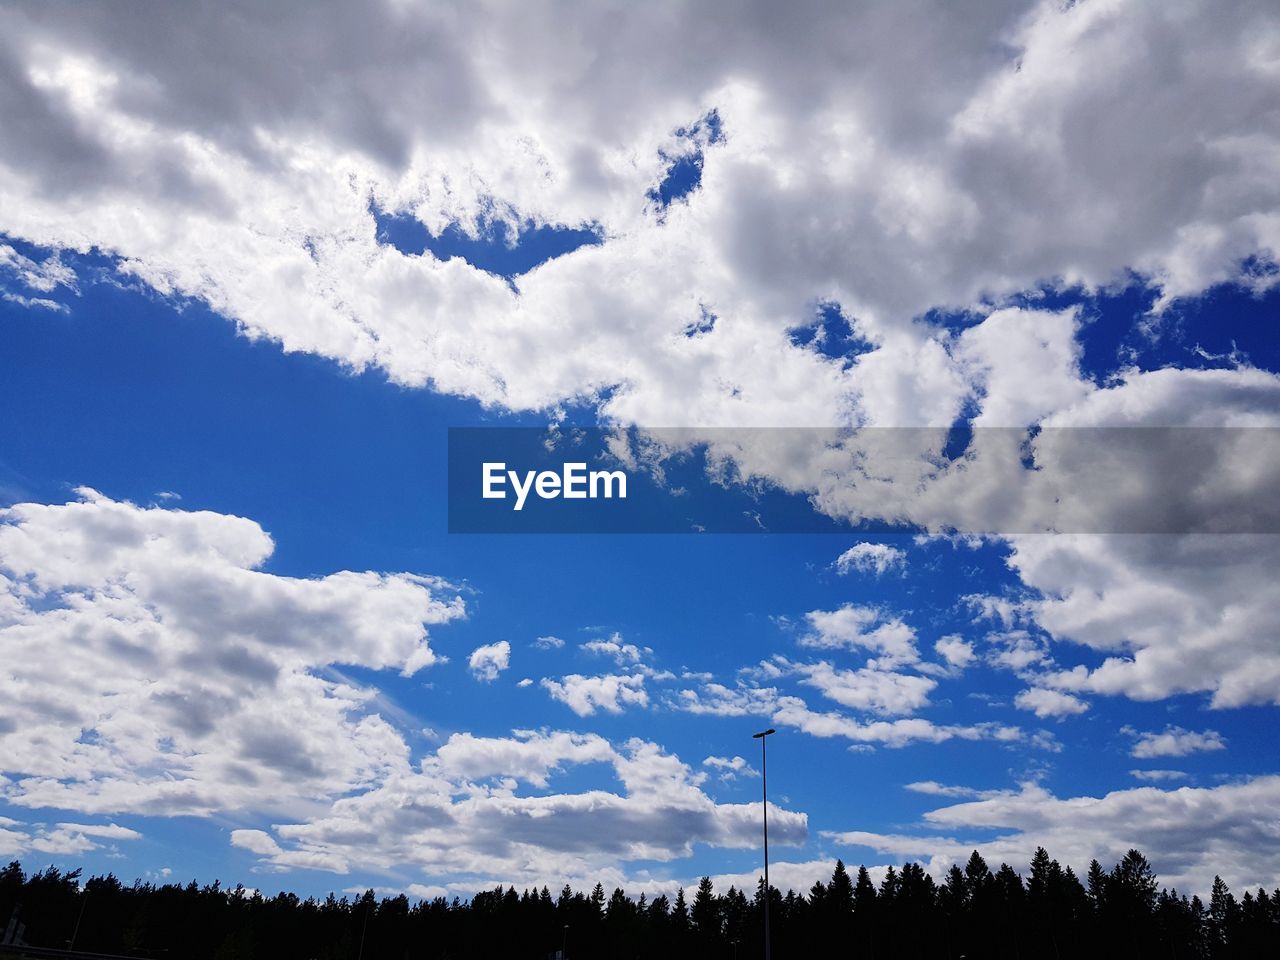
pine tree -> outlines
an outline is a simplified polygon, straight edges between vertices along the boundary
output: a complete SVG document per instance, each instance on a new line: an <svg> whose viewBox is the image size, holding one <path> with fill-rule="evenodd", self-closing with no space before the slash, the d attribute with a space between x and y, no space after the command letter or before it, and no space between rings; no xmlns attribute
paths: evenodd
<svg viewBox="0 0 1280 960"><path fill-rule="evenodd" d="M1087 894L1095 910L1101 908L1105 901L1105 892L1107 877L1097 859L1092 859L1089 867L1087 877Z"/></svg>
<svg viewBox="0 0 1280 960"><path fill-rule="evenodd" d="M720 937L722 927L720 906L714 894L712 882L709 876L704 876L700 881L690 914L693 928L702 942L708 943Z"/></svg>
<svg viewBox="0 0 1280 960"><path fill-rule="evenodd" d="M611 921L624 921L635 912L635 906L625 894L621 888L615 888L605 908L605 917Z"/></svg>
<svg viewBox="0 0 1280 960"><path fill-rule="evenodd" d="M963 947L967 940L967 923L969 911L967 882L964 873L958 865L953 864L950 868L943 884L938 893L938 904L945 927L946 952L948 956L957 956L968 953Z"/></svg>
<svg viewBox="0 0 1280 960"><path fill-rule="evenodd" d="M971 900L979 896L982 891L992 883L993 877L985 861L976 849L972 853L965 867L964 872L969 899Z"/></svg>
<svg viewBox="0 0 1280 960"><path fill-rule="evenodd" d="M683 932L688 930L690 920L683 887L679 887L677 893L672 910L671 914L673 925L678 931Z"/></svg>
<svg viewBox="0 0 1280 960"><path fill-rule="evenodd" d="M879 921L877 914L877 892L865 866L859 866L853 892L854 906L854 942L861 944L867 956L874 956Z"/></svg>
<svg viewBox="0 0 1280 960"><path fill-rule="evenodd" d="M722 936L731 942L736 941L742 942L747 937L750 907L744 893L732 885L722 901Z"/></svg>
<svg viewBox="0 0 1280 960"><path fill-rule="evenodd" d="M1133 909L1142 914L1149 914L1154 910L1157 893L1157 882L1154 872L1146 858L1137 849L1130 849L1122 860L1112 871L1111 879L1117 893L1125 897Z"/></svg>
<svg viewBox="0 0 1280 960"><path fill-rule="evenodd" d="M953 864L948 871L939 894L940 903L948 914L958 917L963 914L968 904L969 898L968 885L964 874L958 865Z"/></svg>
<svg viewBox="0 0 1280 960"><path fill-rule="evenodd" d="M820 914L825 914L827 899L827 889L823 881L820 880L815 882L810 889L809 898L809 902L814 911Z"/></svg>
<svg viewBox="0 0 1280 960"><path fill-rule="evenodd" d="M841 918L851 916L854 908L853 886L842 859L837 861L830 883L827 888L827 901L829 909L834 917Z"/></svg>
<svg viewBox="0 0 1280 960"><path fill-rule="evenodd" d="M303 956L339 960L356 956L363 937L366 956L443 958L545 956L566 941L575 958L657 956L667 960L728 960L735 953L748 960L760 941L763 883L752 902L737 886L717 897L708 877L699 883L693 932L683 889L672 906L664 896L631 900L618 888L604 905L602 884L588 894L566 887L555 902L546 887L518 892L510 885L478 892L469 902L441 897L412 904L405 895L309 898L194 883L123 886L112 876L87 879L52 868L29 877L14 863L0 872L0 908L20 899L28 938L56 946L87 894L91 902L76 944L87 951L124 955L133 950L196 960L241 960L253 956ZM994 876L976 854L962 869L951 869L940 889L916 862L888 871L881 896L863 867L853 876L838 863L829 881L815 886L815 904L790 891L785 898L771 890L775 957L855 958L1027 960L1059 956L1165 960L1227 960L1280 957L1280 896L1259 888L1242 894L1238 903L1220 877L1215 879L1210 908L1174 890L1159 890L1149 862L1132 850L1109 873L1091 863L1087 891L1071 870L1040 854L1031 862L1029 891L1007 863ZM852 924L848 932L821 942L816 904L824 908L826 923L842 916ZM1032 906L1048 911L1048 926L1032 915Z"/></svg>
<svg viewBox="0 0 1280 960"><path fill-rule="evenodd" d="M895 900L899 889L899 880L898 875L894 867L891 864L887 869L885 876L881 883L878 894L878 900L886 904L891 903Z"/></svg>
<svg viewBox="0 0 1280 960"><path fill-rule="evenodd" d="M1210 955L1215 958L1228 955L1226 948L1232 939L1237 923L1239 909L1234 897L1220 876L1215 875L1212 887L1208 916L1208 936L1210 947Z"/></svg>

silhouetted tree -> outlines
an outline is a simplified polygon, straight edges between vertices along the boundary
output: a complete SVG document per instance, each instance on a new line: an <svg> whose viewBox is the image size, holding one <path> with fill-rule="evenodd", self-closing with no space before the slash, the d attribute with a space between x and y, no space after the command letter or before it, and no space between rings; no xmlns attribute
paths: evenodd
<svg viewBox="0 0 1280 960"><path fill-rule="evenodd" d="M548 888L493 887L465 901L440 897L414 902L403 894L380 899L370 890L356 898L301 898L285 890L273 895L215 884L123 884L112 875L88 878L53 867L28 874L17 861L0 870L0 931L18 910L30 943L64 948L78 923L77 950L188 960L350 960L362 951L366 960L453 960L545 960L567 940L573 960L656 957L666 960L749 960L761 945L764 896L769 896L775 959L782 960L835 957L863 960L909 960L916 957L1028 960L1056 956L1097 960L1209 960L1280 957L1280 891L1249 890L1237 897L1216 877L1208 903L1161 887L1143 854L1131 850L1109 871L1093 861L1083 883L1040 848L1029 863L1027 884L1008 863L993 874L976 850L964 865L950 868L940 884L917 862L887 868L878 890L864 866L853 880L842 861L805 895L757 886L753 899L735 885L720 895L706 876L689 906L684 894L630 897L619 887L607 899L600 883L587 894L565 886L554 900Z"/></svg>
<svg viewBox="0 0 1280 960"><path fill-rule="evenodd" d="M721 905L714 893L711 877L704 876L700 881L690 913L691 923L700 948L710 952L713 945L721 939L722 928Z"/></svg>

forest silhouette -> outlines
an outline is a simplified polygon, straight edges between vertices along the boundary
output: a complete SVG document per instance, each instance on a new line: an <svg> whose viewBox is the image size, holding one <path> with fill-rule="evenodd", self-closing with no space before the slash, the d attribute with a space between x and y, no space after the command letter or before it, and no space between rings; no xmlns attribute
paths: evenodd
<svg viewBox="0 0 1280 960"><path fill-rule="evenodd" d="M191 960L377 960L475 958L546 960L561 951L568 960L660 957L664 960L744 960L762 955L763 883L750 896L736 886L718 893L706 876L692 893L630 899L622 889L582 891L497 887L466 899L359 896L302 899L286 891L270 896L238 886L135 882L127 887L111 874L81 881L81 873L49 867L28 875L17 860L0 871L0 934L21 924L27 944L119 955ZM1280 958L1280 890L1245 892L1238 898L1216 877L1208 903L1162 888L1145 856L1133 849L1108 872L1095 859L1083 881L1040 848L1024 877L1005 863L993 872L977 852L937 883L917 862L890 869L877 885L864 867L852 874L838 860L830 878L804 893L769 891L774 959L815 958L947 958L1031 960L1035 958Z"/></svg>

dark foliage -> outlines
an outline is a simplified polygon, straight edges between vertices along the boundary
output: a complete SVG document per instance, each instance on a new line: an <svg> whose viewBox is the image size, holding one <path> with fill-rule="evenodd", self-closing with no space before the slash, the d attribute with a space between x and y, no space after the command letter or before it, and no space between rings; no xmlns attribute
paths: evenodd
<svg viewBox="0 0 1280 960"><path fill-rule="evenodd" d="M0 932L14 911L26 925L26 940L34 946L67 947L112 954L198 960L313 960L487 958L543 960L564 947L572 959L659 957L666 960L760 956L764 889L716 891L706 877L689 901L685 896L630 899L622 889L582 892L494 888L469 900L361 897L302 900L287 892L268 897L236 887L141 883L126 886L113 876L89 878L51 868L27 876L16 861L0 872ZM1094 860L1082 882L1041 849L1036 852L1025 878L1006 864L993 872L977 852L937 883L915 862L890 870L877 888L863 867L854 876L838 861L829 882L817 882L807 895L770 890L775 959L812 958L978 958L1026 960L1033 958L1280 958L1280 891L1245 891L1238 900L1217 877L1208 904L1160 887L1147 859L1134 849L1108 872Z"/></svg>

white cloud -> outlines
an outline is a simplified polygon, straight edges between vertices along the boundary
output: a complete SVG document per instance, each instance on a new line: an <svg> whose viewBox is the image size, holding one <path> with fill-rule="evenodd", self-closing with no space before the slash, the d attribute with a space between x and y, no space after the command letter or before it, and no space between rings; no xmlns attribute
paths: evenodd
<svg viewBox="0 0 1280 960"><path fill-rule="evenodd" d="M1273 535L1202 535L1178 536L1061 536L1050 538L1018 538L1010 563L1026 583L1045 593L1036 606L1036 621L1059 640L1075 642L1105 655L1101 665L1068 667L1042 679L1064 690L1126 696L1138 700L1158 700L1180 693L1206 693L1213 708L1280 702L1280 649L1270 640L1280 628L1280 613L1269 600L1271 571L1280 560L1280 544ZM1069 645L1057 644L1059 658L1068 656Z"/></svg>
<svg viewBox="0 0 1280 960"><path fill-rule="evenodd" d="M709 14L696 4L669 13L629 10L625 31L601 13L579 18L568 31L534 5L518 16L409 20L380 9L347 31L345 13L285 12L269 25L229 6L206 19L200 50L176 49L181 30L155 37L129 20L25 8L3 14L4 60L13 80L0 120L13 133L0 149L0 229L45 244L118 253L125 271L163 293L199 297L250 335L510 409L545 409L567 398L602 398L602 414L614 423L887 425L949 425L971 399L982 424L1276 423L1278 378L1259 369L1122 371L1102 388L1079 372L1078 311L1007 306L1007 295L1048 282L1099 289L1138 271L1167 301L1233 278L1259 287L1273 273L1241 274L1241 259L1280 248L1276 123L1260 106L1275 84L1269 5L1044 4L1016 12L997 6L882 15L855 8L809 11L796 32L743 16L708 56ZM1173 549L1127 540L1019 537L1012 565L1027 585L1044 593L1035 618L1053 637L1108 652L1101 667L1066 670L1052 685L1062 690L1152 698L1205 691L1217 707L1280 702L1275 612L1265 601L1275 545L1239 539L1183 540ZM944 471L930 442L894 459L892 477L858 477L856 449L803 457L728 455L838 516L876 516L972 529L1027 529L1026 503L1054 502L1053 470L1008 483L1021 448L989 442ZM477 214L541 224L598 224L606 241L548 262L511 285L461 261L406 255L378 242L369 200L439 229L453 220L470 230ZM1162 479L1182 476L1154 460L1124 482L1061 483L1062 488L1103 490L1103 509L1062 515L1067 528L1103 529L1164 510ZM872 349L850 365L791 342L787 331L812 314L817 298L838 302ZM659 218L646 198L671 154L698 147L704 152L701 188ZM1207 504L1265 505L1275 472L1222 469L1201 486ZM36 292L72 282L61 260L3 256ZM978 321L956 335L912 321L926 309L975 306ZM715 107L727 136L714 145L671 135ZM308 44L292 17L328 24L344 42ZM605 34L624 38L609 59L581 58ZM696 337L683 331L705 309L724 319ZM1063 466L1065 453L1042 435L1036 457ZM404 90L449 89L424 110ZM335 96L333 56L354 79ZM235 76L233 85L192 84L192 76ZM1229 449L1210 463L1251 464ZM686 25L673 40L664 26L672 15ZM416 43L430 43L437 57L412 56ZM913 49L909 76L896 51ZM1196 578L1224 566L1239 575ZM78 183L74 204L59 184Z"/></svg>
<svg viewBox="0 0 1280 960"><path fill-rule="evenodd" d="M78 280L73 269L63 263L57 252L39 261L34 260L19 253L11 245L0 242L0 298L24 306L65 312L67 307L40 294L50 294L63 287L78 295ZM7 288L7 282L14 282L27 293L13 291Z"/></svg>
<svg viewBox="0 0 1280 960"><path fill-rule="evenodd" d="M112 845L117 841L128 841L141 839L143 835L135 830L114 824L89 824L62 822L51 825L40 823L30 824L0 816L0 856L17 857L33 853L64 857L73 857L104 848L104 842Z"/></svg>
<svg viewBox="0 0 1280 960"><path fill-rule="evenodd" d="M855 571L881 576L893 569L903 569L907 561L905 551L887 544L874 542L861 542L843 552L835 561L835 569L842 575Z"/></svg>
<svg viewBox="0 0 1280 960"><path fill-rule="evenodd" d="M783 696L777 699L773 716L773 722L788 725L816 737L844 737L858 744L883 745L889 747L902 747L915 742L940 743L954 739L969 740L993 740L999 742L1017 742L1024 739L1024 733L1016 727L992 723L968 725L939 725L923 718L905 718L888 721L882 720L863 722L835 712L818 712L811 710L800 697Z"/></svg>
<svg viewBox="0 0 1280 960"><path fill-rule="evenodd" d="M550 774L560 771L564 764L579 764L593 762L612 762L615 758L615 750L607 741L597 735L563 732L515 731L512 737L504 738L477 737L469 733L455 734L437 750L435 758L438 770L452 779L473 780L509 776L541 788L546 788Z"/></svg>
<svg viewBox="0 0 1280 960"><path fill-rule="evenodd" d="M976 848L992 863L1026 864L1037 846L1043 846L1055 857L1081 874L1094 857L1106 866L1117 861L1131 848L1139 848L1150 858L1164 885L1204 895L1216 873L1234 887L1272 886L1280 872L1280 828L1268 812L1280 802L1280 777L1270 776L1211 788L1183 787L1171 790L1145 787L1118 790L1099 797L1058 798L1035 784L1024 784L1020 791L934 809L924 815L924 828L952 830L955 834L914 836L857 831L827 835L836 843L868 847L894 856L927 858L932 872L940 876L952 862L962 862ZM995 839L976 840L964 831L984 836L997 831Z"/></svg>
<svg viewBox="0 0 1280 960"><path fill-rule="evenodd" d="M254 829L238 829L231 832L231 842L233 846L249 851L262 856L272 856L281 853L281 849L274 839L265 831Z"/></svg>
<svg viewBox="0 0 1280 960"><path fill-rule="evenodd" d="M740 776L747 777L758 777L759 773L743 758L736 755L731 757L708 756L703 761L703 765L712 769L718 773L721 780L730 781Z"/></svg>
<svg viewBox="0 0 1280 960"><path fill-rule="evenodd" d="M641 663L653 654L653 650L648 647L641 648L634 644L624 642L620 634L615 632L609 639L597 639L585 642L581 645L582 649L594 655L609 657L620 667L629 667Z"/></svg>
<svg viewBox="0 0 1280 960"><path fill-rule="evenodd" d="M1021 675L1027 675L1028 668L1050 666L1053 661L1049 654L1047 643L1040 637L1036 636L1025 630L1014 630L1003 633L989 635L987 639L992 647L988 657L992 664L1015 672Z"/></svg>
<svg viewBox="0 0 1280 960"><path fill-rule="evenodd" d="M935 650L949 666L957 670L962 670L972 663L976 658L973 645L957 635L949 635L941 638L935 644Z"/></svg>
<svg viewBox="0 0 1280 960"><path fill-rule="evenodd" d="M962 602L973 611L975 623L985 620L997 621L1007 630L1023 623L1030 616L1026 603L1012 598L985 594L969 594L962 597Z"/></svg>
<svg viewBox="0 0 1280 960"><path fill-rule="evenodd" d="M0 511L0 640L7 653L0 689L0 755L11 780L4 793L10 804L97 813L119 811L171 814L289 809L311 798L351 791L407 763L407 748L386 718L397 709L374 690L347 681L335 668L346 664L411 673L435 662L426 627L462 617L465 609L446 583L415 575L342 572L308 581L259 571L273 550L271 538L252 520L212 513L142 508L82 489L80 501L56 506L24 503Z"/></svg>
<svg viewBox="0 0 1280 960"><path fill-rule="evenodd" d="M981 790L963 786L942 784L936 781L918 781L906 784L904 788L912 792L928 795L953 798L982 799L1005 795L1008 791L990 790Z"/></svg>
<svg viewBox="0 0 1280 960"><path fill-rule="evenodd" d="M1079 375L1078 361L1081 347L1075 337L1078 321L1077 310L1037 311L1013 308L993 311L983 321L964 332L954 354L983 399L979 415L973 419L973 427L1005 427L1033 423L1084 398L1093 386Z"/></svg>
<svg viewBox="0 0 1280 960"><path fill-rule="evenodd" d="M1028 739L1020 728L993 723L982 723L971 725L940 725L923 718L905 718L865 722L835 711L823 712L813 711L801 697L780 694L778 690L741 684L733 688L716 683L705 683L698 689L684 689L666 701L671 708L697 715L730 716L752 716L820 738L844 737L855 744L900 747L919 742L938 743L954 739L971 740L989 740L1006 743L1021 742Z"/></svg>
<svg viewBox="0 0 1280 960"><path fill-rule="evenodd" d="M841 670L824 661L811 664L796 664L792 667L802 678L800 682L818 689L826 697L847 707L878 714L891 715L913 713L929 703L929 695L938 682L930 678L871 669Z"/></svg>
<svg viewBox="0 0 1280 960"><path fill-rule="evenodd" d="M495 643L477 647L471 654L468 660L468 666L474 678L484 682L494 682L501 672L509 668L511 647L508 641L503 640Z"/></svg>
<svg viewBox="0 0 1280 960"><path fill-rule="evenodd" d="M533 646L541 650L550 650L564 648L565 641L557 637L548 635L539 637L534 641Z"/></svg>
<svg viewBox="0 0 1280 960"><path fill-rule="evenodd" d="M654 744L636 738L615 746L597 736L556 731L518 731L510 738L453 737L415 773L402 772L376 789L334 802L327 813L304 822L236 832L232 842L279 868L302 867L344 873L356 870L386 871L406 865L427 871L432 879L444 879L448 889L475 889L498 878L524 886L569 882L589 886L597 877L624 885L618 864L633 859L669 861L690 855L695 844L752 850L758 842L760 804L717 804L700 787L703 776ZM519 795L519 780L543 787L566 768L584 764L608 764L619 785L617 793L597 788L576 794ZM770 804L770 827L782 845L803 843L808 832L805 815Z"/></svg>
<svg viewBox="0 0 1280 960"><path fill-rule="evenodd" d="M715 682L702 683L700 690L690 689L681 690L670 701L675 709L698 715L738 717L743 716L767 716L775 703L777 694L775 689L740 685L734 689Z"/></svg>
<svg viewBox="0 0 1280 960"><path fill-rule="evenodd" d="M1022 691L1015 698L1015 706L1020 709L1033 711L1038 718L1054 717L1059 718L1088 712L1089 707L1087 703L1072 695L1040 687L1033 687Z"/></svg>
<svg viewBox="0 0 1280 960"><path fill-rule="evenodd" d="M1129 771L1130 775L1138 780L1152 782L1160 782L1187 779L1188 775L1185 771L1169 769L1134 769Z"/></svg>
<svg viewBox="0 0 1280 960"><path fill-rule="evenodd" d="M1097 288L1136 270L1173 298L1240 275L1241 259L1280 246L1275 177L1276 124L1264 107L1275 82L1270 5L1055 3L895 9L813 6L784 31L762 14L743 14L729 27L701 3L565 18L537 3L501 16L456 17L389 7L361 12L298 6L266 16L253 5L223 5L203 20L201 44L183 45L184 30L143 30L142 14L27 6L3 14L9 94L0 110L8 136L0 153L0 229L41 242L111 251L160 292L197 296L253 334L360 367L379 365L394 379L524 410L609 392L606 413L623 423L827 423L853 413L873 422L949 422L973 377L985 384L993 415L1029 415L1071 400L1070 351L1038 351L1012 310L949 357L944 335L910 322L931 307L995 300L1048 279ZM605 243L561 257L522 277L517 289L460 261L407 255L376 242L369 199L440 229L453 220L472 230L476 216L600 227ZM876 349L849 368L787 338L818 297L839 300ZM647 198L672 154L703 147L702 186L660 218ZM673 136L715 107L727 134L714 146ZM682 334L704 307L725 320L697 337ZM409 93L425 88L441 93L426 106ZM1038 317L1048 336L1069 321ZM216 86L192 78L234 77Z"/></svg>
<svg viewBox="0 0 1280 960"><path fill-rule="evenodd" d="M804 615L810 630L798 640L802 646L823 649L866 649L878 654L881 665L888 667L898 664L913 663L918 659L915 631L896 617L887 615L877 608L847 603L832 611L813 610Z"/></svg>
<svg viewBox="0 0 1280 960"><path fill-rule="evenodd" d="M644 673L635 673L628 675L611 675L585 676L578 674L567 675L558 680L543 677L541 684L554 699L564 703L579 716L589 716L600 710L615 714L620 713L628 706L646 707L649 702Z"/></svg>
<svg viewBox="0 0 1280 960"><path fill-rule="evenodd" d="M1226 749L1226 741L1217 731L1209 730L1198 732L1170 725L1164 732L1138 732L1126 727L1123 732L1131 733L1136 739L1129 755L1136 758L1179 757L1198 752L1211 752Z"/></svg>

